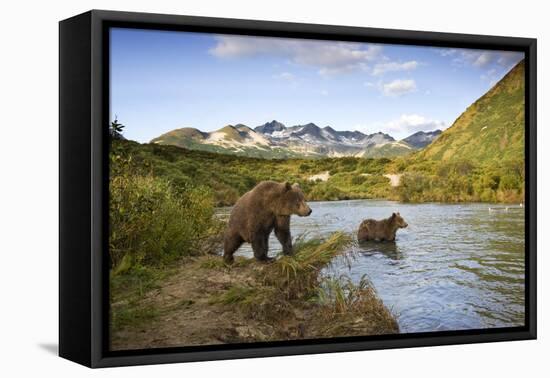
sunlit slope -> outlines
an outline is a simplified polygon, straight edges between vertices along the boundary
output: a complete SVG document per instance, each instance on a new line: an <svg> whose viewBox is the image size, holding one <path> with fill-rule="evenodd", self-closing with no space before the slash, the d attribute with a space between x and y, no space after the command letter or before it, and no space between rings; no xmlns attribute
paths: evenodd
<svg viewBox="0 0 550 378"><path fill-rule="evenodd" d="M449 161L467 160L481 163L500 160L512 160L523 159L524 151L524 131L525 81L524 62L521 61L493 87L489 91L470 106L458 118L451 127L446 130L432 143L422 150L415 154L414 159L418 161L426 160Z"/></svg>

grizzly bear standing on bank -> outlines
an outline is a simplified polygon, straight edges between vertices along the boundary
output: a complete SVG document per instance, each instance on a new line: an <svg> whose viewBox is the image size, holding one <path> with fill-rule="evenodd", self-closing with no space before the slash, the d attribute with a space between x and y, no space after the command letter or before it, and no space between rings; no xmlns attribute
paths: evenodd
<svg viewBox="0 0 550 378"><path fill-rule="evenodd" d="M359 241L394 241L396 236L397 229L402 228L406 228L408 225L398 212L397 213L393 213L391 217L382 220L366 219L360 224L357 236Z"/></svg>
<svg viewBox="0 0 550 378"><path fill-rule="evenodd" d="M260 261L268 261L272 259L268 257L268 239L273 229L277 238L282 245L284 254L288 255L292 254L292 244L290 230L290 215L295 214L301 216L309 216L312 211L305 201L304 195L298 184L282 183L271 181L263 181L251 190L243 195L236 203L231 212L224 238L224 260L228 263L233 263L233 253L245 242L251 243L255 258Z"/></svg>

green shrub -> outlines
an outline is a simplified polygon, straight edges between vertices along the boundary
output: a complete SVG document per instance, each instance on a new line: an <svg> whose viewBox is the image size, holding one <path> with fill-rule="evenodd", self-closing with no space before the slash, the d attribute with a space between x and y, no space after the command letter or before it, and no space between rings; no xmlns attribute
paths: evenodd
<svg viewBox="0 0 550 378"><path fill-rule="evenodd" d="M354 175L356 176L352 177L351 182L352 185L360 185L364 183L367 179L367 176L359 175Z"/></svg>
<svg viewBox="0 0 550 378"><path fill-rule="evenodd" d="M130 173L113 176L110 181L110 233L109 237L112 272L117 274L140 265L155 266L167 263L178 257L199 253L201 244L208 238L213 225L213 209L212 196L209 190L203 187L188 186L185 190L181 189L177 190L166 180L149 175L144 176Z"/></svg>
<svg viewBox="0 0 550 378"><path fill-rule="evenodd" d="M401 177L400 181L399 192L400 200L406 202L414 202L421 201L427 192L430 190L431 184L429 177L421 173L417 172L405 172Z"/></svg>

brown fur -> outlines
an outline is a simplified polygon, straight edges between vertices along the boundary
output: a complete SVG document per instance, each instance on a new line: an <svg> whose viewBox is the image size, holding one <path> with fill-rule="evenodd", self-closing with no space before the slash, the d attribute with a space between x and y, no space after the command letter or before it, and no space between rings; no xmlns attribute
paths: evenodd
<svg viewBox="0 0 550 378"><path fill-rule="evenodd" d="M389 218L381 220L367 219L360 224L357 236L359 241L394 241L396 236L396 231L400 228L406 228L408 225L399 213L394 213Z"/></svg>
<svg viewBox="0 0 550 378"><path fill-rule="evenodd" d="M292 244L290 230L290 216L294 214L301 216L307 216L311 214L311 210L305 201L304 195L298 184L282 183L271 181L263 181L251 190L243 195L236 203L231 212L224 238L224 260L230 264L233 260L233 253L245 242L251 243L255 258L261 261L268 261L268 239L273 229L283 248L283 253L288 255L292 254Z"/></svg>

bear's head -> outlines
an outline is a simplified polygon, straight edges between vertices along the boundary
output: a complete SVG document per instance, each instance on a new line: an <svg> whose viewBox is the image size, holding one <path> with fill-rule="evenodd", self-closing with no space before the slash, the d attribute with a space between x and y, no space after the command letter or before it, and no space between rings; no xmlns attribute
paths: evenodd
<svg viewBox="0 0 550 378"><path fill-rule="evenodd" d="M408 224L401 216L399 212L395 213L393 213L391 217L392 222L397 225L398 228L405 228L409 225Z"/></svg>
<svg viewBox="0 0 550 378"><path fill-rule="evenodd" d="M279 209L277 209L277 215L291 215L295 214L301 216L309 216L312 211L306 202L305 197L301 189L297 183L292 185L288 182L283 184L281 201L279 203Z"/></svg>

